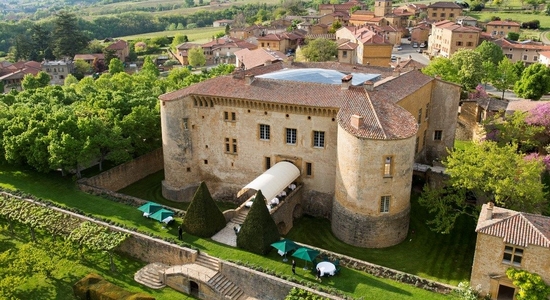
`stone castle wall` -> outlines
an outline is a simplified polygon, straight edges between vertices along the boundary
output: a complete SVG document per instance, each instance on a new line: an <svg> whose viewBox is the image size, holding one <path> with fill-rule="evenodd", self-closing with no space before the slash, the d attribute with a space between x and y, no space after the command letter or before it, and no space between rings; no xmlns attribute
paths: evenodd
<svg viewBox="0 0 550 300"><path fill-rule="evenodd" d="M379 140L359 139L340 128L338 134L338 148L339 148L337 176L331 222L332 230L336 237L349 244L360 247L377 248L392 246L402 241L407 236L408 228L414 157L415 136L400 140ZM386 212L380 211L382 196L390 196L390 209ZM384 167L386 157L391 157L391 171L389 176L385 175Z"/></svg>
<svg viewBox="0 0 550 300"><path fill-rule="evenodd" d="M147 176L163 169L163 156L162 147L147 154L141 156L131 161L124 163L93 177L87 179L87 183L93 186L102 188L113 191L117 191Z"/></svg>

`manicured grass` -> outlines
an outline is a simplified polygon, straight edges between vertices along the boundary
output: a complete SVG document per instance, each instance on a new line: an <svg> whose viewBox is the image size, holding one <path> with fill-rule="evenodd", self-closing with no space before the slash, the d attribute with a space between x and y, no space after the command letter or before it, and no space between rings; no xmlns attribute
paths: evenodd
<svg viewBox="0 0 550 300"><path fill-rule="evenodd" d="M170 288L165 288L158 290L148 288L135 282L133 277L136 272L146 264L126 256L116 255L115 262L117 271L113 273L110 271L109 260L106 254L97 252L91 252L87 251L80 260L72 260L62 259L56 262L55 269L52 273L52 278L47 278L41 274L30 273L25 277L26 281L20 287L21 294L19 296L23 299L43 299L74 300L72 286L79 280L90 273L98 274L110 282L120 287L132 292L139 292L151 295L159 300L184 299L197 299L190 296L183 295ZM16 234L13 238L4 226L0 226L0 254L8 249L17 250L24 244L30 242L30 237L28 229L22 226L16 226ZM50 238L37 232L38 242L33 246L39 248L44 246L43 242Z"/></svg>
<svg viewBox="0 0 550 300"><path fill-rule="evenodd" d="M181 35L187 35L189 42L203 43L209 41L216 33L224 32L224 28L220 27L202 27L204 28L188 29L183 30L163 31L155 32L129 36L117 37L117 39L129 40L144 39L148 39L156 37Z"/></svg>
<svg viewBox="0 0 550 300"><path fill-rule="evenodd" d="M134 196L142 199L151 201L168 206L175 207L186 211L190 203L186 202L176 203L163 197L162 195L160 182L164 179L164 172L161 170L123 189L118 192L128 195ZM236 204L229 202L216 202L220 210L223 211L236 208Z"/></svg>
<svg viewBox="0 0 550 300"><path fill-rule="evenodd" d="M143 218L135 207L130 207L98 197L86 194L77 190L70 178L64 178L55 173L43 174L28 170L20 170L14 167L3 165L0 168L0 186L9 189L18 189L42 198L64 205L77 208L100 217L107 218L126 225L163 237L175 238L178 233L175 226L165 228L155 221ZM359 271L344 268L338 276L327 279L321 284L340 290L353 297L364 297L369 294L369 299L447 299L451 297L425 291L411 286L384 279L374 277ZM184 241L199 250L222 259L242 262L256 265L280 274L290 274L290 262L283 262L276 252L272 251L266 256L257 255L221 244L208 239L203 239L184 233ZM429 262L415 262L416 266L433 262L434 266L422 268L428 273L433 269L447 268L447 264L442 263L446 258L447 252L438 252L442 254ZM313 273L297 268L297 279L315 283L315 277ZM405 252L394 252L387 257L399 261L411 261L411 258L418 259ZM307 235L319 235L330 236L330 232L320 228L315 228L306 232ZM448 267L450 274L461 267L452 266ZM350 246L345 245L333 250L341 252ZM358 252L371 251L367 249L357 249ZM328 244L318 245L328 249ZM425 245L434 242L424 240ZM453 279L461 276L448 275ZM448 248L453 247L454 243L449 243ZM412 228L419 227L413 222ZM298 240L305 241L306 237L302 237ZM301 267L303 261L297 261ZM460 248L456 249L451 250L460 252ZM431 255L428 251L425 255Z"/></svg>

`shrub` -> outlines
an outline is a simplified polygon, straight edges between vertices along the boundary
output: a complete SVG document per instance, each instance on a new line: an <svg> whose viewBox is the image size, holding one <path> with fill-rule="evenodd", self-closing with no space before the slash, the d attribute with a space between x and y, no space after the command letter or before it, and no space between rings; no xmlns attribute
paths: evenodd
<svg viewBox="0 0 550 300"><path fill-rule="evenodd" d="M277 227L268 210L265 199L260 190L259 189L255 196L254 201L246 218L237 236L237 247L241 248L254 253L263 255L268 253L272 249L271 244L279 240L280 238Z"/></svg>
<svg viewBox="0 0 550 300"><path fill-rule="evenodd" d="M225 227L226 223L223 214L219 209L212 198L210 193L205 183L201 182L191 202L183 219L182 225L184 230L189 233L201 237L210 237Z"/></svg>

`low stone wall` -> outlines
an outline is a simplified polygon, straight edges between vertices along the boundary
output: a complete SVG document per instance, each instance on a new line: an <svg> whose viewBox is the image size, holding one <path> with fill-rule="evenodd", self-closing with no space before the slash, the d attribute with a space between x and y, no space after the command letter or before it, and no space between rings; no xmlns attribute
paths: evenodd
<svg viewBox="0 0 550 300"><path fill-rule="evenodd" d="M266 300L276 300L285 299L291 289L295 287L312 292L313 293L329 299L341 299L341 298L314 290L264 273L249 269L227 261L223 261L220 270L220 272L235 284L241 288L246 295L259 299Z"/></svg>
<svg viewBox="0 0 550 300"><path fill-rule="evenodd" d="M276 224L281 235L285 235L292 229L294 220L302 216L302 196L303 186L299 185L298 187L287 196L272 210L271 215Z"/></svg>
<svg viewBox="0 0 550 300"><path fill-rule="evenodd" d="M141 156L133 160L117 166L100 174L86 180L87 184L113 191L117 191L147 176L163 169L164 165L162 147L147 154Z"/></svg>
<svg viewBox="0 0 550 300"><path fill-rule="evenodd" d="M131 232L131 237L123 242L117 249L119 251L127 254L135 258L148 263L160 262L169 265L180 265L194 262L198 255L198 251L180 246L161 240L144 235L139 235Z"/></svg>

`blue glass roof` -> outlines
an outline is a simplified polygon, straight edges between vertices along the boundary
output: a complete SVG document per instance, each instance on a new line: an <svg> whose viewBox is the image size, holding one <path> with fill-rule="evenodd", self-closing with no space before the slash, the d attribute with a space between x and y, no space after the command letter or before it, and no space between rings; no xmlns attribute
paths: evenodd
<svg viewBox="0 0 550 300"><path fill-rule="evenodd" d="M348 74L333 70L314 68L306 68L304 69L287 69L270 73L257 76L259 78L263 78L294 81L333 84L341 84L341 79ZM351 84L357 86L361 85L366 81L371 81L375 82L381 78L381 74L357 73L351 73L353 76Z"/></svg>

